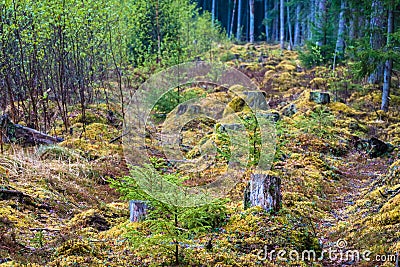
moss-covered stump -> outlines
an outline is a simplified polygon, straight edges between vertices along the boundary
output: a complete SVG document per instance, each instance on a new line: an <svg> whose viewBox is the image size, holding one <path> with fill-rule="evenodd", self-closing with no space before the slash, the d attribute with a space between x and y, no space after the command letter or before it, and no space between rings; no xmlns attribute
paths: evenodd
<svg viewBox="0 0 400 267"><path fill-rule="evenodd" d="M310 94L310 101L312 101L318 104L326 104L330 103L330 94L325 92L315 91L311 91Z"/></svg>
<svg viewBox="0 0 400 267"><path fill-rule="evenodd" d="M246 208L255 206L259 206L268 211L277 212L281 207L282 202L281 185L281 178L273 176L264 174L251 174L251 177L245 191L244 202L244 207Z"/></svg>
<svg viewBox="0 0 400 267"><path fill-rule="evenodd" d="M148 207L146 203L142 201L135 200L131 200L130 202L129 200L130 217L130 221L133 222L137 222L142 221L145 217L147 213Z"/></svg>

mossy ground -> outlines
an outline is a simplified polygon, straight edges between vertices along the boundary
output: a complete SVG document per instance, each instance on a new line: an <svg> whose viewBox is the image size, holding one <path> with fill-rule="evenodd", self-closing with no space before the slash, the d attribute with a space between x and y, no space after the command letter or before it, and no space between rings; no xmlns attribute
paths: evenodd
<svg viewBox="0 0 400 267"><path fill-rule="evenodd" d="M243 211L242 200L248 172L229 194L228 215L218 228L189 237L181 246L182 266L341 266L338 261L321 261L312 263L305 261L261 261L257 255L260 249L277 250L282 249L299 251L313 249L319 252L341 238L346 240L348 249L369 249L374 254L391 254L400 250L400 193L400 164L399 160L400 126L399 92L394 89L392 107L388 113L379 112L380 90L352 81L350 72L344 67L338 67L334 73L330 68L322 67L306 70L302 68L295 51L281 51L275 46L246 44L218 48L218 58L249 76L267 94L266 99L281 119L277 124L277 151L271 173L282 178L283 208L276 214L269 214L256 207ZM120 123L107 119L107 107L103 105L89 106L85 122L78 111L70 113L73 135L64 134L66 140L57 147L31 149L13 148L0 157L0 174L1 188L23 192L27 199L15 198L0 200L0 259L11 259L3 266L79 266L172 266L170 251L166 251L161 244L153 244L149 247L136 250L131 249L127 235L137 231L150 235L145 223L128 223L128 207L107 184L108 177L120 177L126 174L126 167L121 157L122 151L119 142L109 144L110 140L120 135ZM182 132L186 156L195 158L207 140L213 140L224 149L230 144L212 132L216 123L199 120ZM378 158L370 158L366 151L355 149L354 137L369 139L372 135L396 146L395 151ZM232 108L224 116L242 115L248 112L235 97L224 91L204 89L204 93L211 94ZM210 182L215 175L225 171L222 160L198 176L185 181L189 185ZM309 100L310 90L330 91L333 102L327 105L319 105ZM352 264L356 266L394 266L393 262L364 262ZM160 158L154 161L166 172L175 170ZM160 148L155 145L152 149L154 156L162 158ZM212 237L213 249L206 249L205 245ZM296 112L288 113L284 111L294 105Z"/></svg>

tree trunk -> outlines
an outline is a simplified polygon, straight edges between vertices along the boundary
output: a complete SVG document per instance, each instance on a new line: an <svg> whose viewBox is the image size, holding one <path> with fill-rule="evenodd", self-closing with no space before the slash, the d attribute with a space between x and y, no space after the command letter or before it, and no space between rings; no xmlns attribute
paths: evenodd
<svg viewBox="0 0 400 267"><path fill-rule="evenodd" d="M297 3L296 5L295 20L294 38L294 47L300 46L300 17L301 7L301 3Z"/></svg>
<svg viewBox="0 0 400 267"><path fill-rule="evenodd" d="M228 8L227 21L226 20L227 26L226 25L228 37L229 39L231 36L231 27L230 29L231 25L231 0L227 0L228 6Z"/></svg>
<svg viewBox="0 0 400 267"><path fill-rule="evenodd" d="M130 221L133 222L138 222L142 220L146 216L148 211L148 207L146 203L142 201L135 200L131 200L130 202L129 200L130 217Z"/></svg>
<svg viewBox="0 0 400 267"><path fill-rule="evenodd" d="M357 24L358 18L358 16L355 8L352 8L350 12L349 29L348 33L349 37L349 40L354 40L356 37L356 29L358 22Z"/></svg>
<svg viewBox="0 0 400 267"><path fill-rule="evenodd" d="M336 45L336 56L340 59L342 59L344 55L345 43L344 39L345 27L345 14L346 4L346 0L341 0L341 8L339 16L339 18L338 33Z"/></svg>
<svg viewBox="0 0 400 267"><path fill-rule="evenodd" d="M384 21L384 8L383 4L381 0L373 0L371 10L372 10L370 24L371 29L370 44L372 49L376 50L381 49L385 45L385 41L383 32L385 22ZM374 72L368 77L368 82L374 84L379 84L383 79L384 63L379 63Z"/></svg>
<svg viewBox="0 0 400 267"><path fill-rule="evenodd" d="M269 30L269 26L268 9L268 0L264 0L264 18L265 28L266 42L269 42L270 40Z"/></svg>
<svg viewBox="0 0 400 267"><path fill-rule="evenodd" d="M241 39L241 23L242 7L242 0L238 0L238 15L237 26L236 37L237 41L240 41Z"/></svg>
<svg viewBox="0 0 400 267"><path fill-rule="evenodd" d="M250 37L249 35L250 41L250 43L254 43L254 11L254 1L256 0L249 0L249 7L250 23L250 27L249 31Z"/></svg>
<svg viewBox="0 0 400 267"><path fill-rule="evenodd" d="M310 10L307 23L308 27L307 25L308 34L307 35L309 40L311 40L313 37L313 28L315 24L315 1L317 0L310 0Z"/></svg>
<svg viewBox="0 0 400 267"><path fill-rule="evenodd" d="M215 9L216 5L216 0L212 0L212 25L214 26L215 17L216 7Z"/></svg>
<svg viewBox="0 0 400 267"><path fill-rule="evenodd" d="M287 7L287 24L288 28L289 42L289 48L287 49L292 50L293 45L292 32L292 28L290 16L290 8L288 4Z"/></svg>
<svg viewBox="0 0 400 267"><path fill-rule="evenodd" d="M245 190L244 197L244 205L245 209L251 207L255 206L259 206L268 211L276 212L280 210L282 202L281 185L281 178L263 174L251 174L250 180Z"/></svg>
<svg viewBox="0 0 400 267"><path fill-rule="evenodd" d="M384 81L382 93L382 97L381 110L387 112L389 108L389 99L390 93L391 79L393 63L393 59L389 58L385 63L384 72ZM390 50L391 42L391 35L393 34L394 26L393 4L393 2L392 2L390 7L389 8L388 17L387 38L387 46Z"/></svg>
<svg viewBox="0 0 400 267"><path fill-rule="evenodd" d="M249 42L249 29L250 31L249 22L250 21L249 18L250 14L249 7L250 3L249 5L245 5L246 7L246 13L245 11L246 17L246 42ZM250 1L252 0L247 0Z"/></svg>
<svg viewBox="0 0 400 267"><path fill-rule="evenodd" d="M236 0L234 0L233 4L233 8L231 21L230 30L229 37L232 38L233 34L233 29L235 16L236 8Z"/></svg>
<svg viewBox="0 0 400 267"><path fill-rule="evenodd" d="M273 35L275 42L279 42L279 19L278 12L279 0L275 0L274 3L274 14L275 14L273 22Z"/></svg>
<svg viewBox="0 0 400 267"><path fill-rule="evenodd" d="M284 32L284 24L285 20L284 15L284 0L280 0L280 48L283 50L285 48L284 43L285 39Z"/></svg>
<svg viewBox="0 0 400 267"><path fill-rule="evenodd" d="M318 5L318 11L316 15L316 26L317 36L316 34L317 40L317 44L318 46L322 46L326 45L327 40L327 36L326 13L326 0L319 0Z"/></svg>

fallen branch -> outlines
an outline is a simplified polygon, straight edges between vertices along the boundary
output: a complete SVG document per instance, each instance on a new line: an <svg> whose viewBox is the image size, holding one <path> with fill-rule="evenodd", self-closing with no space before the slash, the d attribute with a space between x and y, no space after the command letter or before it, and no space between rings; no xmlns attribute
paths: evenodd
<svg viewBox="0 0 400 267"><path fill-rule="evenodd" d="M20 199L24 197L29 197L30 199L30 196L23 193L23 192L15 190L1 189L0 190L0 199L2 200L6 200L10 199L14 197L18 197Z"/></svg>
<svg viewBox="0 0 400 267"><path fill-rule="evenodd" d="M24 145L31 145L44 144L48 145L58 143L64 140L58 137L54 137L43 133L31 128L23 126L18 124L14 124L7 115L2 115L4 116L0 116L0 129L3 133L1 138L2 142L13 143L18 143Z"/></svg>
<svg viewBox="0 0 400 267"><path fill-rule="evenodd" d="M111 144L119 140L123 137L129 134L129 132L127 133L121 134L121 135L116 137L109 141L109 144Z"/></svg>
<svg viewBox="0 0 400 267"><path fill-rule="evenodd" d="M44 228L29 228L29 230L34 231L49 231L49 232L53 231L58 232L62 230L58 229Z"/></svg>

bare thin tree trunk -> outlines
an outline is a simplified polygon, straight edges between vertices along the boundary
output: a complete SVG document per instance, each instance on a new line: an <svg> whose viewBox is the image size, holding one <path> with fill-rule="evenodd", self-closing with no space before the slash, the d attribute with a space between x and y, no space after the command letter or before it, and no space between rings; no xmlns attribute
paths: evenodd
<svg viewBox="0 0 400 267"><path fill-rule="evenodd" d="M371 8L372 10L370 24L371 29L370 44L372 49L376 50L380 49L384 46L385 42L383 31L385 22L384 21L384 8L383 4L381 0L373 0ZM383 79L384 63L379 63L374 72L369 76L368 81L370 83L376 84L380 83Z"/></svg>
<svg viewBox="0 0 400 267"><path fill-rule="evenodd" d="M264 0L264 17L265 29L266 41L269 42L270 40L269 29L269 25L268 8L268 0Z"/></svg>
<svg viewBox="0 0 400 267"><path fill-rule="evenodd" d="M229 37L232 38L233 34L233 29L235 16L236 8L236 0L234 0L233 4L233 8L231 21L230 30Z"/></svg>
<svg viewBox="0 0 400 267"><path fill-rule="evenodd" d="M341 0L341 8L339 16L338 35L336 45L335 57L336 56L340 57L338 58L343 58L345 46L344 33L345 35L345 14L346 4L346 0Z"/></svg>
<svg viewBox="0 0 400 267"><path fill-rule="evenodd" d="M254 43L254 1L256 0L249 0L249 7L250 23L250 30L249 28L250 36L250 43Z"/></svg>
<svg viewBox="0 0 400 267"><path fill-rule="evenodd" d="M319 0L318 5L318 10L316 20L316 29L318 32L317 38L317 42L318 46L322 46L326 44L327 40L326 17L326 0Z"/></svg>
<svg viewBox="0 0 400 267"><path fill-rule="evenodd" d="M393 59L391 58L385 62L384 73L384 82L383 86L382 97L381 110L387 112L389 108L389 99L390 93L391 79L393 63ZM391 41L391 35L393 34L394 26L393 4L393 0L390 4L388 15L387 40L387 45L390 49Z"/></svg>
<svg viewBox="0 0 400 267"><path fill-rule="evenodd" d="M279 4L279 0L275 0L274 3L274 8L273 8L275 16L274 15L273 26L273 35L275 42L279 42L279 16L276 14L278 14Z"/></svg>
<svg viewBox="0 0 400 267"><path fill-rule="evenodd" d="M285 48L284 42L285 40L285 36L284 31L285 33L284 26L285 19L284 16L284 0L280 0L280 48L283 49Z"/></svg>
<svg viewBox="0 0 400 267"><path fill-rule="evenodd" d="M228 6L227 24L227 30L228 38L232 37L231 36L230 34L231 32L231 27L230 29L231 23L231 0L227 0Z"/></svg>
<svg viewBox="0 0 400 267"><path fill-rule="evenodd" d="M212 25L214 26L215 17L216 7L216 0L212 0Z"/></svg>
<svg viewBox="0 0 400 267"><path fill-rule="evenodd" d="M308 33L307 35L309 40L313 38L313 28L315 25L315 18L316 20L315 12L316 0L310 0L310 10L308 18Z"/></svg>
<svg viewBox="0 0 400 267"><path fill-rule="evenodd" d="M292 26L290 16L290 8L287 4L287 22L289 38L289 48L287 49L292 50L293 45L292 32Z"/></svg>
<svg viewBox="0 0 400 267"><path fill-rule="evenodd" d="M301 7L301 3L297 3L296 5L296 9L295 16L296 14L295 21L294 38L294 47L296 47L300 45L300 17Z"/></svg>
<svg viewBox="0 0 400 267"><path fill-rule="evenodd" d="M238 0L238 15L237 26L236 37L237 41L240 41L241 39L241 27L242 27L241 23L242 7L242 0Z"/></svg>
<svg viewBox="0 0 400 267"><path fill-rule="evenodd" d="M358 16L355 8L351 8L350 12L349 27L348 32L349 40L354 40L356 37L356 30L358 18Z"/></svg>

